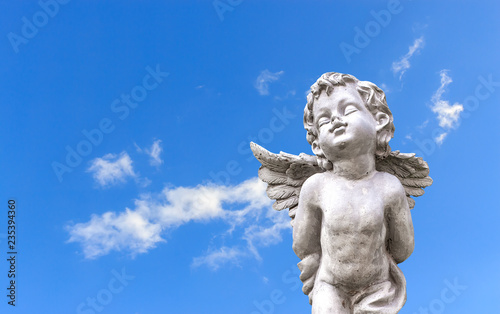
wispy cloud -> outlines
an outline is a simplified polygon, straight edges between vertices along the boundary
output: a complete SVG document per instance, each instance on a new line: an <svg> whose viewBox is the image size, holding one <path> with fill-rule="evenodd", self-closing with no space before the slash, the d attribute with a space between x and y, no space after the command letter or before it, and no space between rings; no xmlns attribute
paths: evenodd
<svg viewBox="0 0 500 314"><path fill-rule="evenodd" d="M435 138L436 144L441 145L451 129L457 128L459 124L460 113L464 110L463 105L457 102L452 105L449 104L449 101L441 99L446 88L452 81L451 77L449 77L446 70L441 70L440 73L441 81L441 85L433 95L431 99L433 104L431 108L433 112L437 114L437 118L440 126L445 130Z"/></svg>
<svg viewBox="0 0 500 314"><path fill-rule="evenodd" d="M152 144L151 148L147 148L143 149L135 143L134 144L135 147L137 152L142 153L148 154L150 158L149 163L152 166L158 166L164 163L160 156L163 151L163 149L161 143L162 141L158 139L159 140L154 140L153 144Z"/></svg>
<svg viewBox="0 0 500 314"><path fill-rule="evenodd" d="M91 161L91 165L87 170L87 172L91 172L94 179L101 187L107 187L122 182L126 182L127 178L130 177L136 178L137 176L132 167L132 160L126 152L122 152L118 156L114 154L106 154L101 158L97 158Z"/></svg>
<svg viewBox="0 0 500 314"><path fill-rule="evenodd" d="M226 247L224 246L219 249L209 251L204 256L194 258L191 266L195 268L199 267L204 265L213 271L217 270L222 266L229 263L234 265L238 265L241 257L247 256L248 254L240 249L234 247L232 248Z"/></svg>
<svg viewBox="0 0 500 314"><path fill-rule="evenodd" d="M267 218L271 223L265 226L261 225L252 225L246 228L244 234L244 238L247 242L247 246L250 251L255 257L256 259L261 260L260 256L257 249L259 247L266 247L277 244L282 241L282 231L290 228L290 218L286 215L278 215L275 211L270 209L267 213Z"/></svg>
<svg viewBox="0 0 500 314"><path fill-rule="evenodd" d="M428 123L429 123L429 119L426 119L423 123L417 126L417 129L421 130L427 127Z"/></svg>
<svg viewBox="0 0 500 314"><path fill-rule="evenodd" d="M92 215L89 222L73 224L67 227L70 237L69 242L77 242L82 246L85 257L90 259L105 255L113 251L126 251L133 255L146 252L154 247L160 242L164 241L161 236L163 231L191 222L223 221L228 223L230 233L237 228L243 232L240 241L246 244L232 247L223 246L219 249L209 250L205 255L193 259L193 267L204 265L214 270L220 265L227 263L236 264L240 257L253 256L260 259L257 248L272 245L281 241L281 230L290 229L289 217L274 211L271 207L271 202L265 193L266 185L254 177L235 186L207 185L199 185L195 187L186 187L166 188L156 196L147 195L135 201L135 208L132 210L128 208L121 212L109 212L99 215Z"/></svg>
<svg viewBox="0 0 500 314"><path fill-rule="evenodd" d="M444 132L442 133L435 138L435 142L439 145L441 145L448 134L448 132Z"/></svg>
<svg viewBox="0 0 500 314"><path fill-rule="evenodd" d="M423 48L424 44L424 40L423 36L414 41L413 45L410 46L409 49L408 53L401 57L401 59L392 63L392 70L395 75L399 74L400 81L403 75L410 67L410 58L416 53L417 53Z"/></svg>
<svg viewBox="0 0 500 314"><path fill-rule="evenodd" d="M258 250L260 248L266 247L280 243L282 239L283 230L291 230L290 218L282 213L278 213L269 206L266 211L264 221L261 220L256 223L252 223L244 229L242 239L246 241L246 246L236 246L231 248L224 246L217 250L210 250L202 256L193 259L192 267L199 267L203 265L207 266L210 270L217 270L220 266L228 263L238 265L241 258L251 256L260 261L262 260ZM254 219L247 216L247 220Z"/></svg>
<svg viewBox="0 0 500 314"><path fill-rule="evenodd" d="M254 84L255 89L256 88L260 95L268 95L269 93L269 85L270 83L278 80L280 76L285 72L281 71L273 73L266 69L261 72L257 78Z"/></svg>
<svg viewBox="0 0 500 314"><path fill-rule="evenodd" d="M150 149L146 151L150 157L150 165L154 166L158 166L162 164L164 162L163 161L160 156L163 150L161 144L161 140L155 140L152 145Z"/></svg>

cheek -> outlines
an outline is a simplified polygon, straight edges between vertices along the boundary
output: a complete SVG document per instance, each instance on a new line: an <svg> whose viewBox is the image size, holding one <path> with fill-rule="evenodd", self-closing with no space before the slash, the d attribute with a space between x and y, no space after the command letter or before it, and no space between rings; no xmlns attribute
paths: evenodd
<svg viewBox="0 0 500 314"><path fill-rule="evenodd" d="M351 124L356 133L370 134L375 133L376 133L376 129L375 122L370 120L366 118L361 118L363 119L356 119L352 121L351 120Z"/></svg>
<svg viewBox="0 0 500 314"><path fill-rule="evenodd" d="M320 133L318 136L318 141L320 148L322 145L322 144L326 142L326 138L324 134Z"/></svg>
<svg viewBox="0 0 500 314"><path fill-rule="evenodd" d="M318 138L320 141L326 138L327 138L329 132L328 131L327 129L326 131L326 127L322 127L319 131L318 134Z"/></svg>

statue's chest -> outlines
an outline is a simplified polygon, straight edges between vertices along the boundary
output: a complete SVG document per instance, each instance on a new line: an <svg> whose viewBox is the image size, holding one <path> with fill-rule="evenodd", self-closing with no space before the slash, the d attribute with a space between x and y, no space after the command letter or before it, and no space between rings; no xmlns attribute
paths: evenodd
<svg viewBox="0 0 500 314"><path fill-rule="evenodd" d="M344 231L349 232L353 231L358 232L367 232L379 230L384 225L384 200L378 189L373 187L369 188L365 185L361 184L356 185L340 184L326 186L321 192L319 196L320 204L323 214L323 224L334 230L341 232Z"/></svg>

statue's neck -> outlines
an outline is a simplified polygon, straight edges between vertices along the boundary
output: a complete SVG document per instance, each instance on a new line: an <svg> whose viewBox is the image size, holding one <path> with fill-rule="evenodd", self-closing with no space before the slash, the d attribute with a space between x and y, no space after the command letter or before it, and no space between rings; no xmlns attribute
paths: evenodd
<svg viewBox="0 0 500 314"><path fill-rule="evenodd" d="M357 180L372 175L375 171L375 156L372 154L364 154L359 156L353 157L346 159L339 159L332 162L333 166L332 172L336 175L341 176L347 179L353 180Z"/></svg>

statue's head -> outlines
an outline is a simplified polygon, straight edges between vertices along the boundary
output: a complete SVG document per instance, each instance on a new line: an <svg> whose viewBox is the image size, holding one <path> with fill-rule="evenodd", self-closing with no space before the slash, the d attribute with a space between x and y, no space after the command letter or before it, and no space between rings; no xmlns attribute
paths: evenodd
<svg viewBox="0 0 500 314"><path fill-rule="evenodd" d="M366 146L362 141L354 143L360 150L373 146L375 157L381 159L386 157L390 152L389 140L393 137L395 128L393 122L393 116L387 104L384 92L373 83L366 81L360 81L351 75L332 72L324 73L311 87L311 90L307 97L307 102L304 112L304 126L307 132L307 141L312 145L313 151L317 156L319 165L326 170L333 169L326 147L321 147L320 131L325 123L337 124L329 132L342 133L342 124L349 128L347 120L356 118L363 120L363 110L369 116L368 111L373 118L373 136L369 135L370 127L363 128L357 133L363 136L366 144L367 139L373 137L373 142ZM319 117L318 112L320 105L324 111L326 106L330 106L336 111L326 117ZM365 108L358 107L359 113L349 116L353 112L357 112L356 106L361 102ZM343 98L354 105L341 104ZM331 140L327 139L327 144Z"/></svg>

